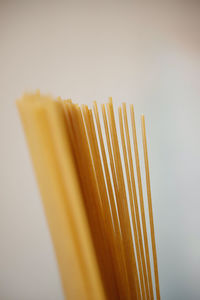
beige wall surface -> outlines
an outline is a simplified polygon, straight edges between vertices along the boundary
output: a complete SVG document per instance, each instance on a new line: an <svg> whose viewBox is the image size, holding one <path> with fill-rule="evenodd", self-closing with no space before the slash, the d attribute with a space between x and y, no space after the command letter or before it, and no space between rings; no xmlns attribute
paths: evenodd
<svg viewBox="0 0 200 300"><path fill-rule="evenodd" d="M200 34L200 7L198 1L153 1L142 5L137 1L11 1L0 1L0 300L62 300L63 296L56 263L46 222L23 133L15 105L15 100L21 96L24 91L34 91L39 88L44 93L50 93L55 96L70 97L79 103L85 102L89 104L94 100L105 102L110 95L117 104L123 101L135 104L138 127L140 112L146 115L155 226L158 249L158 259L162 299L200 299L200 220L199 216L200 200L199 176L200 172Z"/></svg>

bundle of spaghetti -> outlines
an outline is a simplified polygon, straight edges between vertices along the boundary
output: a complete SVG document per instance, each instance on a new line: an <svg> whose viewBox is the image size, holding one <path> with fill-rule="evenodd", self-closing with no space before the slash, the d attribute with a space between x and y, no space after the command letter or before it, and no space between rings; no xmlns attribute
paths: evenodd
<svg viewBox="0 0 200 300"><path fill-rule="evenodd" d="M34 167L56 255L64 292L67 299L139 299L160 299L159 281L152 204L146 134L144 115L141 118L143 146L150 233L150 239L147 233L147 222L144 199L134 112L133 105L130 106L131 126L129 126L126 104L124 102L118 109L118 124L111 97L107 104L101 106L101 116L96 101L91 109L86 105L78 105L69 100L54 99L49 96L43 96L38 92L34 94L25 94L17 103ZM151 240L153 263L150 259L149 240ZM134 154L131 146L133 142Z"/></svg>

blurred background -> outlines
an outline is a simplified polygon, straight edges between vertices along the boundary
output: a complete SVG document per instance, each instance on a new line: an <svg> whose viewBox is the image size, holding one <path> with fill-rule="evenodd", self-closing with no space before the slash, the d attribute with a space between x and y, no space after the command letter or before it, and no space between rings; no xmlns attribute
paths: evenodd
<svg viewBox="0 0 200 300"><path fill-rule="evenodd" d="M26 91L34 91L39 88L41 92L72 99L80 103L105 102L110 95L117 104L123 101L134 104L137 120L138 130L140 134L140 114L144 113L146 117L155 226L156 235L161 294L162 299L200 299L200 187L200 5L200 1L148 1L144 3L140 1L119 0L113 1L1 1L0 0L0 242L0 300L63 300L63 295L55 258L37 186L16 107L14 102Z"/></svg>

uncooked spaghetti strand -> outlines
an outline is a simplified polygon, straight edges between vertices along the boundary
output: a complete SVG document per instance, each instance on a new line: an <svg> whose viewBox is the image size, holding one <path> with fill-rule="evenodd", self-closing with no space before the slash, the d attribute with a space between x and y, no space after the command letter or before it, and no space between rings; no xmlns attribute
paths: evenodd
<svg viewBox="0 0 200 300"><path fill-rule="evenodd" d="M110 162L111 171L113 180L115 195L116 198L119 199L119 188L117 180L116 171L114 162L113 153L112 151L110 137L108 125L106 114L105 106L106 105L102 104L102 113L104 125L106 137L107 144L109 156ZM121 224L120 226L120 231L121 229ZM119 212L119 207L118 210ZM120 219L119 222L120 224ZM118 205L117 206L118 208Z"/></svg>
<svg viewBox="0 0 200 300"><path fill-rule="evenodd" d="M115 233L113 242L115 250L116 263L118 268L117 273L118 284L120 288L121 299L130 299L130 289L129 287L127 273L125 265L125 261L123 253L121 234L119 224L119 222L116 209L117 209L116 204L115 206L113 191L112 189L110 176L108 166L105 149L103 139L99 117L98 108L96 103L95 101L93 105L97 128L99 138L102 155L102 156L105 172L106 179L107 181L108 191L110 199L110 203L112 212L115 231Z"/></svg>
<svg viewBox="0 0 200 300"><path fill-rule="evenodd" d="M112 225L109 218L107 218L107 214L109 211L105 212L104 207L105 202L107 193L103 186L103 178L100 174L100 167L98 159L96 155L96 148L94 142L94 137L91 125L90 118L90 111L86 105L82 105L82 110L85 126L87 132L88 142L90 146L91 156L92 161L93 159L93 164L96 180L100 203L101 201L101 225L103 229L104 234L105 246L105 250L103 250L104 260L104 268L106 272L102 269L104 276L104 281L107 285L107 291L110 299L118 299L118 291L116 283L116 278L115 274L114 269L113 255L111 247L111 236L110 226ZM106 213L106 218L104 217ZM98 246L101 247L101 245Z"/></svg>
<svg viewBox="0 0 200 300"><path fill-rule="evenodd" d="M121 107L118 108L119 120L120 130L122 145L123 154L124 158L125 167L126 175L128 190L129 197L130 201L131 211L131 215L133 227L135 244L137 258L138 266L138 271L140 280L140 284L141 288L142 299L146 299L145 289L144 286L144 282L142 266L140 252L139 243L138 238L136 221L135 217L135 213L133 205L133 195L131 185L130 174L128 165L127 152L125 142L124 130L123 126L122 113Z"/></svg>
<svg viewBox="0 0 200 300"><path fill-rule="evenodd" d="M111 170L114 186L114 188L116 199L119 212L119 220L121 233L122 233L122 228L124 225L125 220L123 216L123 211L121 199L121 195L119 187L117 180L116 170L115 168L113 154L111 146L111 140L109 132L108 123L106 113L105 106L106 105L102 104L102 113L105 131L108 150L110 162ZM124 242L124 238L121 234L121 242L124 260L125 262L125 266L127 274L128 274L127 262L126 251L126 243ZM130 276L128 276L129 286L131 289L132 283L130 280Z"/></svg>
<svg viewBox="0 0 200 300"><path fill-rule="evenodd" d="M121 219L121 224L122 236L124 240L126 252L126 265L130 282L132 297L137 297L141 299L140 289L135 257L133 246L132 237L131 227L129 215L128 206L125 188L123 173L120 153L116 128L114 113L113 108L112 101L111 98L107 105L108 117L110 127L111 139L115 162L116 170L118 181L120 196L120 200L118 204L119 208L119 215Z"/></svg>
<svg viewBox="0 0 200 300"><path fill-rule="evenodd" d="M144 115L142 115L141 118L142 133L143 145L144 156L145 166L146 179L147 193L148 202L149 214L150 228L151 236L152 248L153 256L154 268L155 282L157 299L160 300L160 296L159 277L158 271L157 256L156 248L155 235L154 229L153 212L152 204L151 189L150 181L149 164L148 158L147 143L146 135L145 120Z"/></svg>
<svg viewBox="0 0 200 300"><path fill-rule="evenodd" d="M106 294L108 299L112 299L112 290L110 287L110 278L112 271L108 263L111 259L108 257L107 244L105 237L104 227L104 223L102 221L102 216L103 212L100 204L100 200L94 171L91 158L90 153L85 127L80 109L73 104L72 103L70 112L74 131L75 141L75 148L76 146L78 151L79 169L79 173L83 175L81 175L82 180L81 182L81 186L84 193L84 202L92 236L97 259L100 271L101 276L104 286Z"/></svg>
<svg viewBox="0 0 200 300"><path fill-rule="evenodd" d="M102 155L103 162L104 166L106 179L108 188L108 192L110 200L111 209L113 218L114 226L116 233L117 236L120 236L120 230L118 218L117 213L117 208L115 204L113 191L111 181L110 176L107 159L106 156L105 148L103 140L102 132L101 127L98 110L97 104L95 101L93 104L94 113L97 127L100 144Z"/></svg>
<svg viewBox="0 0 200 300"><path fill-rule="evenodd" d="M129 290L125 284L125 274L122 274L122 270L121 257L119 252L118 241L117 241L113 225L112 220L111 212L107 195L106 191L106 187L104 177L102 166L97 139L94 124L93 115L91 110L89 110L89 115L92 134L92 144L93 142L95 153L94 151L93 156L95 156L95 164L97 171L99 175L98 177L98 181L100 185L101 190L103 186L103 191L101 192L102 196L102 203L104 210L104 214L106 227L108 231L109 238L108 241L110 245L111 255L111 256L113 260L113 264L114 272L113 277L115 277L118 288L118 292L120 297L120 299L128 299L129 297Z"/></svg>
<svg viewBox="0 0 200 300"><path fill-rule="evenodd" d="M137 138L135 122L135 119L133 106L132 103L130 107L131 111L131 120L133 137L134 145L135 158L137 175L138 183L139 196L140 202L141 216L143 229L143 233L145 250L146 259L148 275L149 284L151 299L154 299L153 288L151 270L150 258L149 251L148 240L146 222L145 213L143 195L142 186L141 175L140 166L138 149Z"/></svg>
<svg viewBox="0 0 200 300"><path fill-rule="evenodd" d="M129 130L127 114L126 105L125 103L122 103L125 132L127 145L128 155L129 165L131 177L131 181L132 187L133 196L135 212L137 226L139 243L141 256L142 265L144 278L145 283L145 287L147 299L149 299L149 291L147 274L145 258L143 244L143 240L141 227L140 220L139 212L138 199L136 191L136 186L134 173L133 164L132 152L131 147Z"/></svg>

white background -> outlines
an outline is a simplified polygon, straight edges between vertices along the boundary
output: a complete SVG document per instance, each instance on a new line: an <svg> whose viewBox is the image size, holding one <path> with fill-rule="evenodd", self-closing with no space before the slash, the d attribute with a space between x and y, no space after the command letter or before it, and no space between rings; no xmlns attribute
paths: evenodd
<svg viewBox="0 0 200 300"><path fill-rule="evenodd" d="M199 216L200 206L200 142L199 138L200 124L200 61L199 26L200 13L198 1L166 1L142 6L133 1L18 1L0 1L0 8L0 300L62 300L63 296L55 258L41 202L19 118L14 101L21 96L24 91L34 91L39 88L42 92L65 98L70 97L75 101L89 103L93 101L106 102L110 95L117 104L124 101L135 105L138 127L140 113L146 114L152 190L161 292L162 299L200 299L200 220Z"/></svg>

